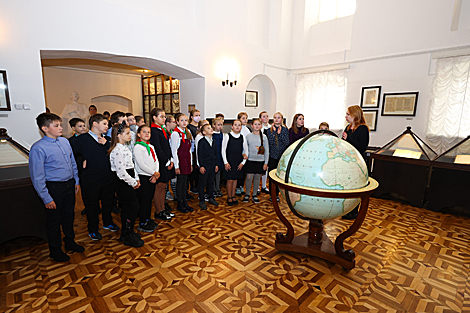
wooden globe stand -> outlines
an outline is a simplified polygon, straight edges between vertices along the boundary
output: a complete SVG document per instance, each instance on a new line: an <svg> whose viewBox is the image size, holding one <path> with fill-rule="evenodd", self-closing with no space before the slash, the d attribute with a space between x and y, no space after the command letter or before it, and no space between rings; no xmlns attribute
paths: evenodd
<svg viewBox="0 0 470 313"><path fill-rule="evenodd" d="M276 199L276 186L284 190L304 195L328 198L360 198L361 202L359 212L357 217L349 229L339 235L333 243L325 233L322 220L313 219L309 219L309 231L299 236L294 236L294 230L291 223L287 220L281 211L278 202L274 200L273 204L277 215L281 221L287 228L287 234L277 233L275 246L278 251L295 252L315 256L331 262L337 263L345 269L349 270L355 268L355 253L351 249L345 250L343 244L346 239L356 233L364 221L368 208L370 196L378 186L377 181L369 177L369 184L363 188L351 190L329 190L299 186L287 183L277 177L275 169L269 172L271 195L272 199ZM295 215L299 216L299 213L292 211Z"/></svg>

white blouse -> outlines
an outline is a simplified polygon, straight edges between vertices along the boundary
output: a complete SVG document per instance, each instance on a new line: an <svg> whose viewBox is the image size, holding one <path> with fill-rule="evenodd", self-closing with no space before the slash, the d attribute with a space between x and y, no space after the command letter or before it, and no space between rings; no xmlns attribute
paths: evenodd
<svg viewBox="0 0 470 313"><path fill-rule="evenodd" d="M180 146L180 142L182 141L182 138L179 133L175 130L171 135L170 140L170 142L172 154L174 164L174 168L177 169L179 168L178 150ZM192 149L190 149L190 154L191 166L192 164ZM183 131L184 130L179 127L177 128L181 131ZM183 135L185 136L185 140L188 140L187 136ZM186 130L189 131L189 130L190 129Z"/></svg>
<svg viewBox="0 0 470 313"><path fill-rule="evenodd" d="M157 157L155 153L155 162L151 154L149 154L147 148L137 143L134 148L134 153L135 169L138 175L152 176L155 172L159 172L159 162ZM149 143L150 148L155 152L154 146Z"/></svg>
<svg viewBox="0 0 470 313"><path fill-rule="evenodd" d="M228 145L229 139L229 134L225 134L223 138L221 152L224 164L226 164L228 163L226 154L226 150ZM248 148L247 141L244 137L243 140L243 152L241 153L248 155ZM242 135L240 133L236 134L232 131L230 133L234 138L238 138ZM244 160L240 163L244 164L246 163L246 159L242 159Z"/></svg>
<svg viewBox="0 0 470 313"><path fill-rule="evenodd" d="M138 183L139 179L137 172L135 170L135 178L129 175L126 170L134 168L134 164L132 159L132 155L130 151L127 147L122 144L118 143L112 151L109 156L110 160L111 168L112 171L116 172L118 178L128 183L131 187L135 187Z"/></svg>

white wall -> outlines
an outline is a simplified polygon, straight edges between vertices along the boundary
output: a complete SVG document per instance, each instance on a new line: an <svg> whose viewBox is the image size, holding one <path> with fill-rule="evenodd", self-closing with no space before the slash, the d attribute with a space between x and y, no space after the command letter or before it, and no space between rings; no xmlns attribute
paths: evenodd
<svg viewBox="0 0 470 313"><path fill-rule="evenodd" d="M142 115L142 96L141 79L139 76L114 73L110 73L61 68L43 67L46 104L53 113L60 115L65 105L71 103L70 96L72 91L78 92L80 96L79 102L87 105L87 108L91 104L93 98L104 96L119 96L128 99L132 102L131 112L137 115ZM112 113L115 107L111 106L100 107L99 104L95 103L100 114L106 110Z"/></svg>
<svg viewBox="0 0 470 313"><path fill-rule="evenodd" d="M365 86L382 86L382 93L414 91L419 91L417 111L416 118L378 116L377 132L371 132L370 145L381 146L403 132L408 125L425 141L426 124L431 96L431 87L433 76L431 57L433 51L470 45L470 29L462 27L457 31L450 31L454 1L426 0L396 0L392 1L382 0L357 0L357 7L349 32L350 40L349 47L337 52L339 46L346 46L344 36L348 35L348 30L343 29L342 36L333 36L319 41L317 36L314 43L325 47L312 48L312 26L305 9L305 1L295 1L294 8L292 59L291 68L296 69L342 64L350 64L347 80L347 106L359 104L361 95L361 88ZM295 74L289 78L289 102L295 104ZM320 27L329 27L325 32L333 34L337 25L330 23ZM295 108L290 107L288 118L295 114ZM323 55L318 55L318 51L323 51ZM342 117L346 112L338 112ZM380 111L383 98L381 94Z"/></svg>

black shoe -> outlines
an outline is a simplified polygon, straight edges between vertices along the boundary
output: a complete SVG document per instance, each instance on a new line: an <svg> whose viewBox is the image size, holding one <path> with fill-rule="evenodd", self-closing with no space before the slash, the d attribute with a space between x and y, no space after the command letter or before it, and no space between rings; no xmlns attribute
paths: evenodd
<svg viewBox="0 0 470 313"><path fill-rule="evenodd" d="M260 190L258 190L256 194L258 197L260 194Z"/></svg>
<svg viewBox="0 0 470 313"><path fill-rule="evenodd" d="M184 202L185 208L186 208L188 212L192 212L195 210L193 208L188 205L187 201Z"/></svg>
<svg viewBox="0 0 470 313"><path fill-rule="evenodd" d="M227 201L227 205L231 206L235 205L234 201L233 200L233 198L228 198ZM232 200L232 201L228 201L231 200Z"/></svg>
<svg viewBox="0 0 470 313"><path fill-rule="evenodd" d="M129 233L123 237L123 241L124 245L134 247L141 247L144 245L144 241L140 238L139 237L136 233L132 232L130 233Z"/></svg>
<svg viewBox="0 0 470 313"><path fill-rule="evenodd" d="M209 203L215 206L217 206L220 204L213 198L212 198L208 200Z"/></svg>
<svg viewBox="0 0 470 313"><path fill-rule="evenodd" d="M85 207L81 212L81 215L86 215L87 211Z"/></svg>
<svg viewBox="0 0 470 313"><path fill-rule="evenodd" d="M113 207L112 212L112 213L116 214L120 214L121 212L120 207L119 209L117 206Z"/></svg>
<svg viewBox="0 0 470 313"><path fill-rule="evenodd" d="M168 216L171 218L175 217L175 214L165 210L163 212Z"/></svg>
<svg viewBox="0 0 470 313"><path fill-rule="evenodd" d="M154 215L155 219L165 220L169 220L172 218L166 214L164 213L166 212L162 211L161 212L157 214L156 212Z"/></svg>
<svg viewBox="0 0 470 313"><path fill-rule="evenodd" d="M179 201L178 203L177 210L181 212L182 213L187 213L189 212L186 208L183 201Z"/></svg>
<svg viewBox="0 0 470 313"><path fill-rule="evenodd" d="M262 187L261 192L268 194L270 193L269 189L267 188L263 188Z"/></svg>
<svg viewBox="0 0 470 313"><path fill-rule="evenodd" d="M241 189L237 187L235 193L236 196L240 196L242 193L241 194Z"/></svg>
<svg viewBox="0 0 470 313"><path fill-rule="evenodd" d="M234 205L238 205L239 203L236 197L232 197L233 206Z"/></svg>
<svg viewBox="0 0 470 313"><path fill-rule="evenodd" d="M198 189L196 187L192 187L191 189L190 187L190 192L194 194L198 194Z"/></svg>
<svg viewBox="0 0 470 313"><path fill-rule="evenodd" d="M79 245L74 241L73 242L66 244L65 245L65 250L69 250L75 252L80 252L80 253L85 251L85 248L83 246Z"/></svg>
<svg viewBox="0 0 470 313"><path fill-rule="evenodd" d="M203 210L207 210L207 205L206 207L205 201L200 201L199 203L199 207Z"/></svg>
<svg viewBox="0 0 470 313"><path fill-rule="evenodd" d="M358 209L357 207L355 208L351 211L350 212L343 216L342 215L342 219L347 220L353 220L357 218L358 214Z"/></svg>
<svg viewBox="0 0 470 313"><path fill-rule="evenodd" d="M50 252L50 257L56 261L57 262L66 262L70 260L70 257L66 254L60 249L61 250L53 251L55 252Z"/></svg>
<svg viewBox="0 0 470 313"><path fill-rule="evenodd" d="M243 199L244 204L245 203L248 203L249 201L249 196L247 195L245 195Z"/></svg>
<svg viewBox="0 0 470 313"><path fill-rule="evenodd" d="M258 197L257 196L253 196L252 199L253 203L259 203L260 202Z"/></svg>
<svg viewBox="0 0 470 313"><path fill-rule="evenodd" d="M192 195L188 194L186 194L186 200L193 200L194 198Z"/></svg>
<svg viewBox="0 0 470 313"><path fill-rule="evenodd" d="M164 210L167 211L172 211L172 207L167 203L165 201L164 206Z"/></svg>
<svg viewBox="0 0 470 313"><path fill-rule="evenodd" d="M157 228L150 222L151 220L149 219L143 223L139 223L139 226L137 228L138 231L150 233L154 231Z"/></svg>
<svg viewBox="0 0 470 313"><path fill-rule="evenodd" d="M206 194L204 196L204 201L209 201L209 196L210 195Z"/></svg>
<svg viewBox="0 0 470 313"><path fill-rule="evenodd" d="M159 226L158 225L153 219L149 219L148 221L155 229Z"/></svg>
<svg viewBox="0 0 470 313"><path fill-rule="evenodd" d="M104 229L109 230L113 232L115 232L119 231L120 228L114 223L112 223L106 226L103 226Z"/></svg>

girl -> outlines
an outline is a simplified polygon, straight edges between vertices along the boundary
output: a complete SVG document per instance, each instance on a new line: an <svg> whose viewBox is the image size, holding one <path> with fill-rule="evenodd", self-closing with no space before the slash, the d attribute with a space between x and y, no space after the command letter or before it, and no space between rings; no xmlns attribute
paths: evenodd
<svg viewBox="0 0 470 313"><path fill-rule="evenodd" d="M272 127L271 126L269 123L269 116L266 110L259 113L259 118L262 124L262 128L261 131L264 135L268 129ZM267 179L268 175L267 170L264 175L262 177L262 185L261 192L268 194L269 194L269 190L267 187ZM258 189L257 195L259 195L259 191Z"/></svg>
<svg viewBox="0 0 470 313"><path fill-rule="evenodd" d="M304 115L299 113L294 116L291 128L289 130L289 143L291 144L296 141L304 137L309 134L309 130L308 129L304 127Z"/></svg>
<svg viewBox="0 0 470 313"><path fill-rule="evenodd" d="M268 167L270 171L277 168L280 158L289 145L289 132L287 128L283 124L283 116L280 112L274 113L273 121L273 125L266 131L266 135L269 143L269 158ZM279 190L276 186L277 201L279 201Z"/></svg>
<svg viewBox="0 0 470 313"><path fill-rule="evenodd" d="M114 125L112 129L112 135L110 147L108 151L110 160L111 170L116 173L115 180L115 187L118 200L121 207L121 216L122 228L120 240L127 246L136 247L140 247L144 245L143 240L135 233L133 229L136 218L139 211L139 202L135 190L140 187L139 177L134 170L134 166L130 150L123 145L131 139L131 133L129 127L124 120L121 124Z"/></svg>
<svg viewBox="0 0 470 313"><path fill-rule="evenodd" d="M170 115L166 117L165 123L165 127L164 129L168 137L169 138L170 138L173 131L176 126L176 121L174 117L175 116ZM170 180L170 184L169 184L173 192L173 196L171 193L168 188L167 184L165 188L166 192L165 199L168 200L175 200L176 190L176 178L174 178ZM165 208L168 213L170 209L171 211L171 208L165 201ZM169 210L166 209L169 208Z"/></svg>
<svg viewBox="0 0 470 313"><path fill-rule="evenodd" d="M139 127L137 130L137 138L134 149L135 170L139 176L139 180L142 186L138 189L138 196L140 209L139 214L139 225L137 229L138 231L147 232L153 232L158 226L151 218L151 210L152 202L155 192L156 182L160 176L159 169L159 163L155 153L155 149L150 143L151 131L150 127L144 125Z"/></svg>
<svg viewBox="0 0 470 313"><path fill-rule="evenodd" d="M150 143L154 146L159 164L159 169L160 177L157 179L154 197L155 213L154 217L163 220L168 220L172 218L165 210L165 188L169 180L175 177L174 170L174 165L169 142L169 137L166 131L162 126L165 124L166 118L164 110L160 108L154 108L151 112L151 118L152 122L151 127L151 132Z"/></svg>
<svg viewBox="0 0 470 313"><path fill-rule="evenodd" d="M195 150L194 148L193 153L195 156L196 162L196 166L194 169L194 171L199 171L199 163L197 154L198 150L198 144L200 139L204 137L203 133L202 135L202 130L203 126L207 125L210 123L206 120L200 120L198 124L198 127L194 141ZM198 180L198 192L200 195L200 191L199 182L201 180ZM209 200L208 196L207 194L205 198L207 202ZM200 173L198 173L198 178L200 175Z"/></svg>
<svg viewBox="0 0 470 313"><path fill-rule="evenodd" d="M219 171L216 173L215 178L215 191L216 197L221 197L222 193L220 189L221 174L223 167L224 169L224 164L221 151L222 151L223 133L223 120L220 118L216 118L212 121L212 125L214 130L212 137L215 143L216 143L217 151L217 155L218 165Z"/></svg>
<svg viewBox="0 0 470 313"><path fill-rule="evenodd" d="M248 134L245 138L246 138L248 149L248 159L245 166L246 178L246 194L243 200L246 204L248 202L252 184L253 182L253 192L252 199L253 203L260 203L256 193L259 187L260 179L261 175L266 172L268 166L269 156L269 144L266 136L260 132L262 127L260 119L253 119L253 133Z"/></svg>
<svg viewBox="0 0 470 313"><path fill-rule="evenodd" d="M193 137L187 128L188 122L188 118L185 114L180 114L177 119L177 126L171 136L171 149L175 166L175 171L177 179L177 188L176 186L177 194L178 206L177 208L180 212L185 213L194 211L194 209L189 206L186 199L186 195L188 187L188 177L192 171L192 160L191 142Z"/></svg>
<svg viewBox="0 0 470 313"><path fill-rule="evenodd" d="M222 145L222 155L225 171L225 177L227 180L227 205L232 206L238 204L238 202L235 196L235 191L238 179L243 177L243 172L241 171L246 161L243 156L248 152L248 147L244 138L240 133L241 127L241 120L234 120L232 124L232 131L228 134L224 134Z"/></svg>
<svg viewBox="0 0 470 313"><path fill-rule="evenodd" d="M321 124L320 122L319 129L320 130L329 130L329 124L326 122L322 122Z"/></svg>
<svg viewBox="0 0 470 313"><path fill-rule="evenodd" d="M358 105L348 107L345 118L348 123L342 135L342 139L346 140L348 142L356 148L364 159L366 161L365 153L369 143L369 129L366 124L362 109ZM359 205L347 214L342 217L342 219L351 220L357 218Z"/></svg>
<svg viewBox="0 0 470 313"><path fill-rule="evenodd" d="M201 114L199 110L198 109L194 109L190 111L190 118L188 128L191 133L193 139L196 137L198 128L198 124L201 119ZM190 187L190 192L194 194L198 194L198 190L197 188L199 176L199 170L198 172L197 170L192 172L189 178ZM192 152L194 152L196 146L194 141L193 140L191 148ZM197 164L196 161L196 153L194 153L193 156L193 164ZM188 197L186 198L192 199L192 196ZM178 116L174 117L178 120Z"/></svg>
<svg viewBox="0 0 470 313"><path fill-rule="evenodd" d="M242 127L240 131L241 134L245 137L252 132L250 130L247 126L248 120L248 114L245 112L241 112L237 114L237 119L239 119L241 123ZM237 180L237 184L236 193L237 196L243 195L245 194L244 187L243 188L246 174L244 170L243 171L243 177Z"/></svg>

